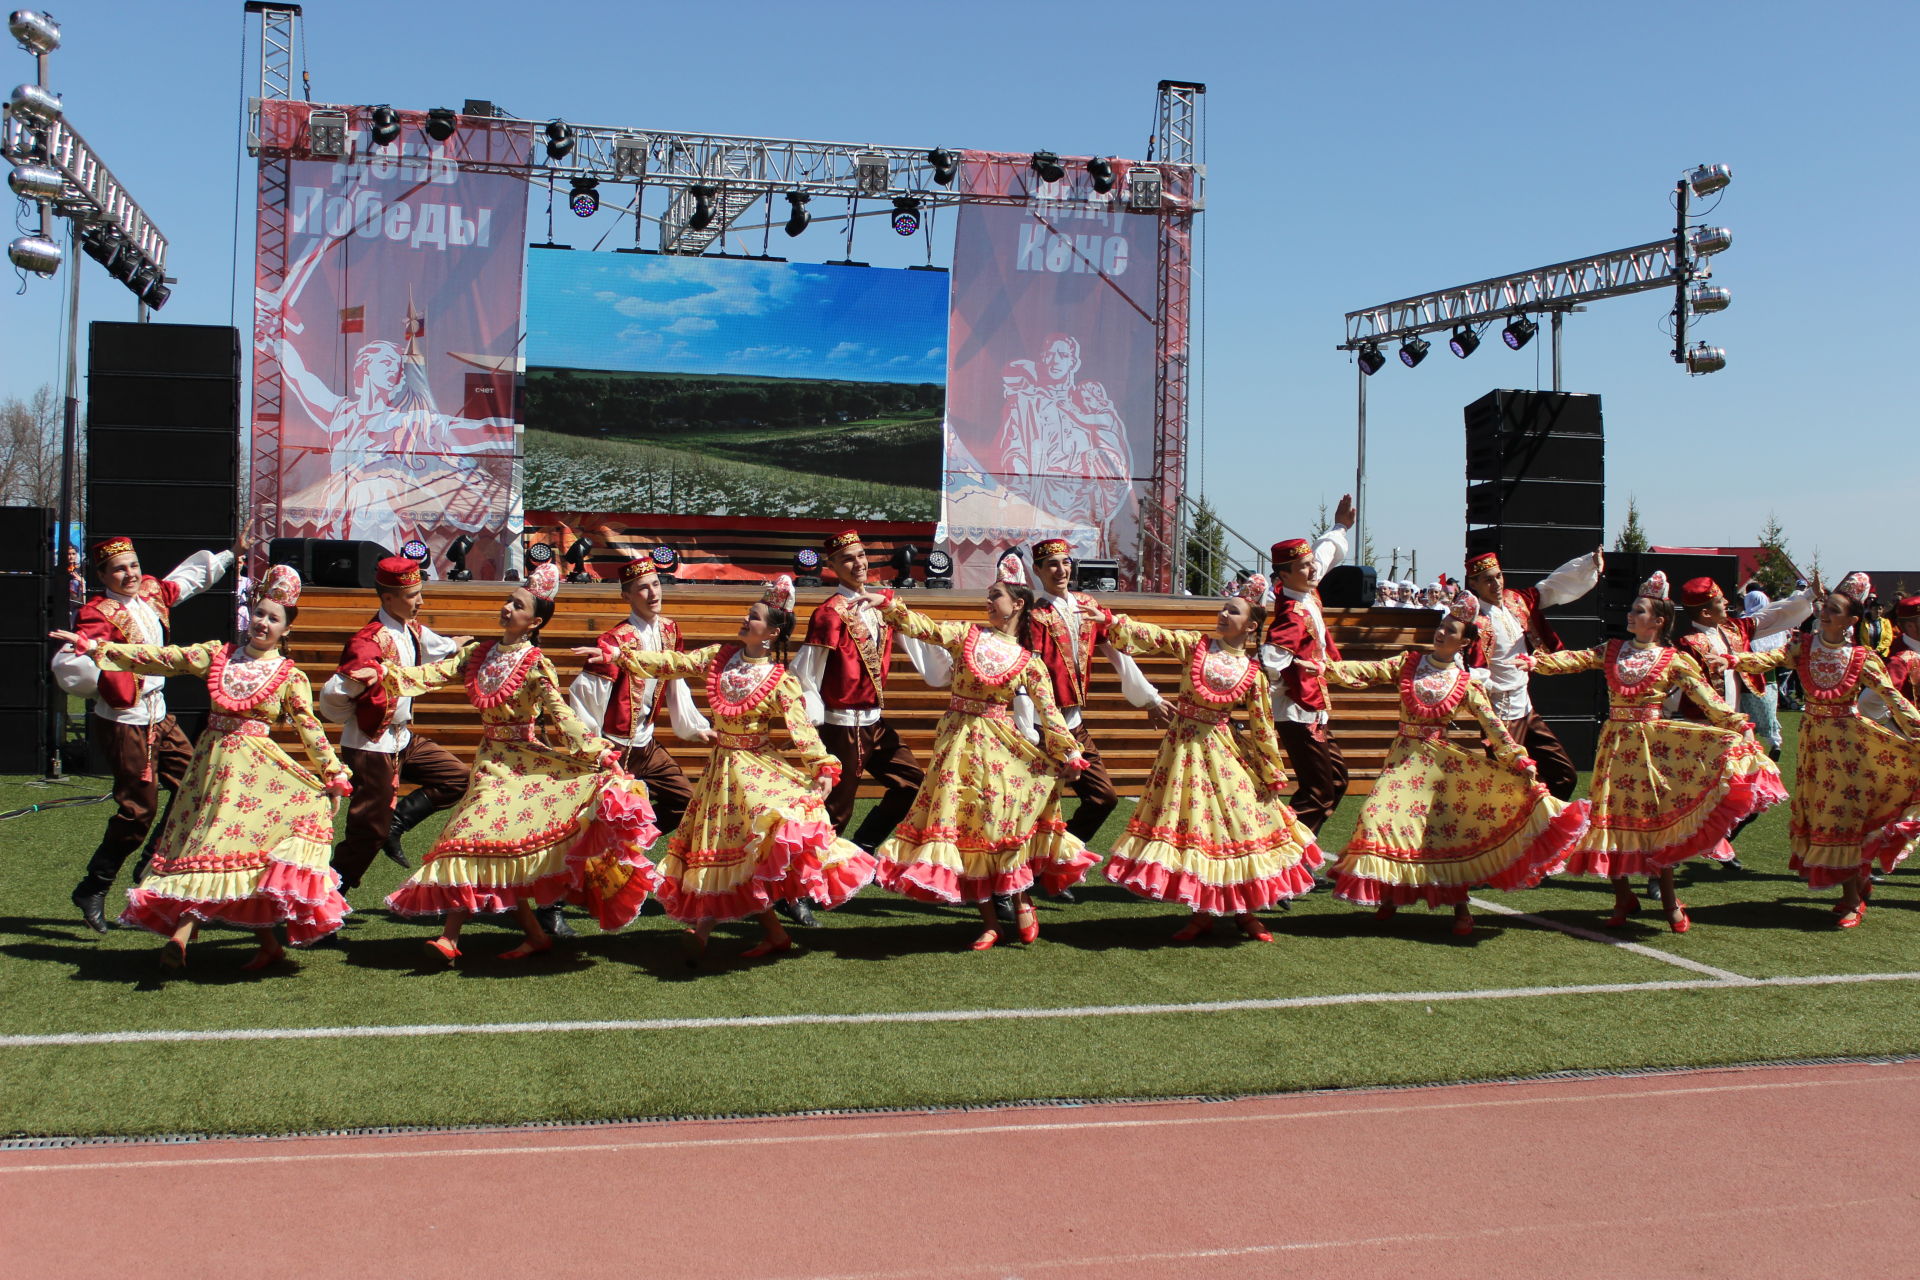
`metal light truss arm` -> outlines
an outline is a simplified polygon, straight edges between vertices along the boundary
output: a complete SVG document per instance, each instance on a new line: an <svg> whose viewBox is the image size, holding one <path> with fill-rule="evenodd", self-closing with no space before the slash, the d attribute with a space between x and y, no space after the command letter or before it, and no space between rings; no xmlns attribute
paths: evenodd
<svg viewBox="0 0 1920 1280"><path fill-rule="evenodd" d="M10 160L31 160L54 168L66 179L66 190L52 202L54 211L81 226L99 225L119 232L151 263L165 273L168 240L90 146L63 118L35 124L9 111L4 124L4 153Z"/></svg>
<svg viewBox="0 0 1920 1280"><path fill-rule="evenodd" d="M1382 343L1526 313L1569 310L1586 302L1671 286L1687 271L1693 279L1709 274L1703 264L1681 261L1674 237L1590 256L1441 291L1415 296L1346 314L1346 340L1338 349L1351 350L1368 343Z"/></svg>

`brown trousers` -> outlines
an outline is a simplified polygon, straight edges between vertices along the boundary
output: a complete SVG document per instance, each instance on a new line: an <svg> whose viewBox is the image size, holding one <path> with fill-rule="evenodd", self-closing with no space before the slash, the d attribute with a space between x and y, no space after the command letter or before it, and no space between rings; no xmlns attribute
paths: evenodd
<svg viewBox="0 0 1920 1280"><path fill-rule="evenodd" d="M1117 806L1119 797L1097 748L1093 743L1084 725L1071 730L1089 767L1066 786L1079 800L1075 814L1067 823L1068 832L1085 843L1090 843Z"/></svg>
<svg viewBox="0 0 1920 1280"><path fill-rule="evenodd" d="M1317 835L1346 793L1349 777L1344 755L1325 724L1306 724L1280 718L1276 723L1277 736L1298 786L1289 803L1301 822Z"/></svg>
<svg viewBox="0 0 1920 1280"><path fill-rule="evenodd" d="M1509 734L1535 762L1537 775L1552 796L1563 801L1571 800L1578 781L1578 772L1563 746L1542 717L1530 711L1528 715L1516 720L1502 721ZM1489 745L1488 754L1493 754Z"/></svg>
<svg viewBox="0 0 1920 1280"><path fill-rule="evenodd" d="M415 734L399 753L342 747L339 753L350 772L353 788L344 836L332 860L346 888L357 887L388 837L399 782L415 783L419 794L432 802L430 812L450 807L467 792L470 769L440 745Z"/></svg>
<svg viewBox="0 0 1920 1280"><path fill-rule="evenodd" d="M125 725L92 714L92 734L111 768L116 809L90 862L79 891L91 893L110 889L127 857L138 849L152 826L161 786L171 791L178 789L191 763L193 747L170 714L153 726Z"/></svg>
<svg viewBox="0 0 1920 1280"><path fill-rule="evenodd" d="M870 726L856 727L822 724L818 732L825 749L841 763L842 775L824 803L836 831L844 835L854 807L858 786L864 772L886 787L885 793L849 839L869 849L878 846L907 814L924 779L924 773L891 725L883 718Z"/></svg>
<svg viewBox="0 0 1920 1280"><path fill-rule="evenodd" d="M640 747L626 749L622 764L630 774L644 783L655 814L655 822L663 836L669 834L681 824L693 794L693 787L687 776L668 751L655 739Z"/></svg>

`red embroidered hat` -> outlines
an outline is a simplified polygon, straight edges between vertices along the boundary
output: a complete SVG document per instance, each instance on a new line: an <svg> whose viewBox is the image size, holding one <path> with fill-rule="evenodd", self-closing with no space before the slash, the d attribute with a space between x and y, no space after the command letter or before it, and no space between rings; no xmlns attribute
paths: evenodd
<svg viewBox="0 0 1920 1280"><path fill-rule="evenodd" d="M419 562L409 557L401 556L384 557L376 563L375 570L376 585L382 587L404 587L421 584L423 580L422 568Z"/></svg>
<svg viewBox="0 0 1920 1280"><path fill-rule="evenodd" d="M1709 577L1702 576L1687 581L1680 587L1679 602L1688 608L1698 608L1706 605L1716 598L1724 599L1724 595L1717 582Z"/></svg>
<svg viewBox="0 0 1920 1280"><path fill-rule="evenodd" d="M1072 550L1068 541L1060 538L1050 538L1041 540L1032 545L1031 555L1032 561L1036 565L1043 560L1053 556L1072 556Z"/></svg>
<svg viewBox="0 0 1920 1280"><path fill-rule="evenodd" d="M96 570L104 570L108 563L117 556L134 552L134 545L129 538L122 536L115 536L96 541L90 549L90 560Z"/></svg>
<svg viewBox="0 0 1920 1280"><path fill-rule="evenodd" d="M1295 562L1309 557L1311 553L1311 543L1306 538L1293 538L1278 542L1272 545L1270 552L1271 564L1276 571Z"/></svg>
<svg viewBox="0 0 1920 1280"><path fill-rule="evenodd" d="M823 550L830 555L845 548L861 544L862 540L858 530L850 528L827 537L823 543Z"/></svg>
<svg viewBox="0 0 1920 1280"><path fill-rule="evenodd" d="M1920 595L1904 597L1896 604L1892 616L1895 621L1907 621L1920 619Z"/></svg>
<svg viewBox="0 0 1920 1280"><path fill-rule="evenodd" d="M627 560L621 568L620 581L624 584L648 578L658 578L658 567L650 555Z"/></svg>
<svg viewBox="0 0 1920 1280"><path fill-rule="evenodd" d="M1470 577L1483 572L1497 572L1501 568L1498 556L1495 552L1486 552L1468 557L1465 563L1465 576Z"/></svg>

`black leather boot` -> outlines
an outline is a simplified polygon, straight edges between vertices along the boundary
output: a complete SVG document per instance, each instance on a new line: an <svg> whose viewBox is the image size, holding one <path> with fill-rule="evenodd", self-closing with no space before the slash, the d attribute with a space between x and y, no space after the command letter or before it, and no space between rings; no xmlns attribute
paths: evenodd
<svg viewBox="0 0 1920 1280"><path fill-rule="evenodd" d="M435 811L434 803L420 790L415 790L397 802L390 821L389 832L383 844L383 854L404 869L410 869L412 864L403 851L402 839L405 833Z"/></svg>
<svg viewBox="0 0 1920 1280"><path fill-rule="evenodd" d="M109 926L104 914L107 890L103 888L93 888L90 881L84 881L72 892L71 901L80 910L86 924L98 934L109 933Z"/></svg>
<svg viewBox="0 0 1920 1280"><path fill-rule="evenodd" d="M557 904L535 908L535 918L550 938L571 938L577 935L564 916L562 906Z"/></svg>

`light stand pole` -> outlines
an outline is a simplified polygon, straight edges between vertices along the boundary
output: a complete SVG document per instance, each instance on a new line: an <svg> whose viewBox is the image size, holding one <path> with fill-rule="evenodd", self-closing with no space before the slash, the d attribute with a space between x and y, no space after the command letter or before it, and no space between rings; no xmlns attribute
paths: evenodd
<svg viewBox="0 0 1920 1280"><path fill-rule="evenodd" d="M1367 411L1367 392L1368 374L1356 363L1357 387L1357 456L1355 489L1354 493L1355 515L1350 552L1354 563L1359 563L1361 548L1364 544L1363 530L1366 513Z"/></svg>

